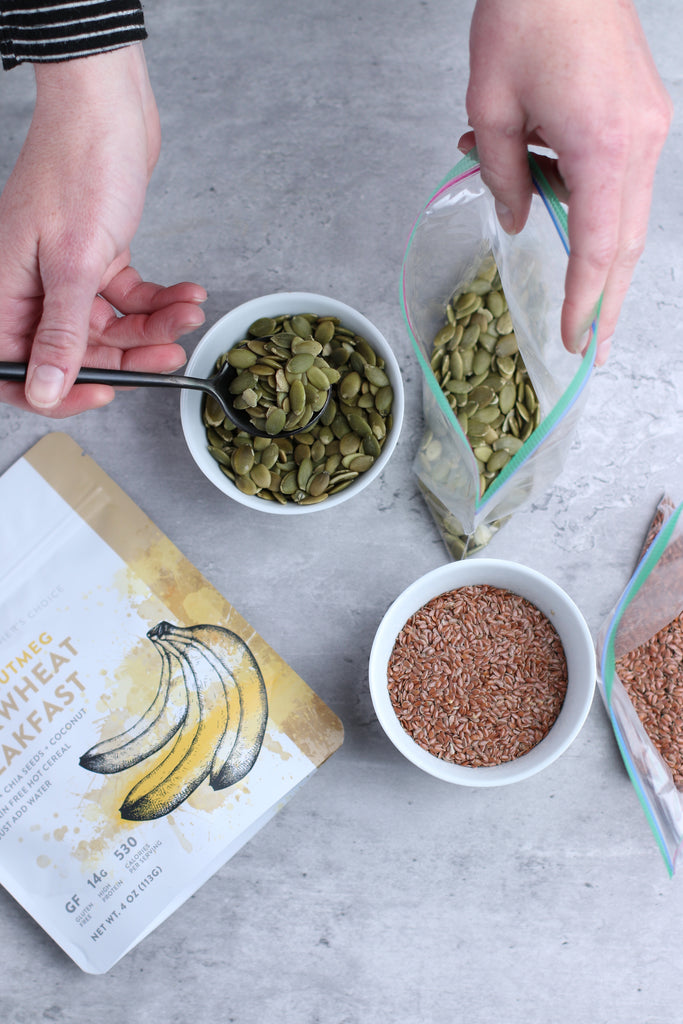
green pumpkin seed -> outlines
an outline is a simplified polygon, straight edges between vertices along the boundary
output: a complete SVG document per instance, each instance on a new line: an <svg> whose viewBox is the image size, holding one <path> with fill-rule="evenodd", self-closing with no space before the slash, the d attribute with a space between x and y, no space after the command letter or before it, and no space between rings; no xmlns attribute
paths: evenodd
<svg viewBox="0 0 683 1024"><path fill-rule="evenodd" d="M470 324L464 331L460 345L461 350L470 349L477 343L481 330L479 326L475 324Z"/></svg>
<svg viewBox="0 0 683 1024"><path fill-rule="evenodd" d="M471 384L464 380L456 379L451 379L446 382L444 390L448 393L464 395L468 395L471 389Z"/></svg>
<svg viewBox="0 0 683 1024"><path fill-rule="evenodd" d="M291 321L291 325L293 332L301 338L306 339L312 337L312 327L310 321L302 315L295 315Z"/></svg>
<svg viewBox="0 0 683 1024"><path fill-rule="evenodd" d="M306 392L303 383L299 380L293 381L289 390L289 399L291 411L296 415L303 413L306 403Z"/></svg>
<svg viewBox="0 0 683 1024"><path fill-rule="evenodd" d="M260 462L255 464L249 475L259 489L270 488L271 484L271 472Z"/></svg>
<svg viewBox="0 0 683 1024"><path fill-rule="evenodd" d="M391 386L389 378L384 369L378 366L374 366L370 364L366 364L364 370L364 376L371 386L379 389Z"/></svg>
<svg viewBox="0 0 683 1024"><path fill-rule="evenodd" d="M316 340L323 345L329 344L334 336L335 330L335 325L331 320L326 319L319 322L315 329L314 335Z"/></svg>
<svg viewBox="0 0 683 1024"><path fill-rule="evenodd" d="M526 423L531 422L531 415L523 403L518 401L515 408L517 414L520 419Z"/></svg>
<svg viewBox="0 0 683 1024"><path fill-rule="evenodd" d="M236 346L227 353L227 362L237 369L245 369L255 364L258 359L258 355L252 351L245 345L243 346Z"/></svg>
<svg viewBox="0 0 683 1024"><path fill-rule="evenodd" d="M229 454L225 450L220 447L217 447L213 445L209 445L208 450L211 455L217 462L223 466L231 466L231 459Z"/></svg>
<svg viewBox="0 0 683 1024"><path fill-rule="evenodd" d="M205 401L203 412L203 420L206 426L216 427L221 425L225 418L225 414L219 402L211 396L208 396Z"/></svg>
<svg viewBox="0 0 683 1024"><path fill-rule="evenodd" d="M236 476L235 483L236 487L243 493L250 496L254 496L258 491L258 487L250 477L246 476Z"/></svg>
<svg viewBox="0 0 683 1024"><path fill-rule="evenodd" d="M478 445L473 448L474 456L485 465L493 453L494 449L487 445Z"/></svg>
<svg viewBox="0 0 683 1024"><path fill-rule="evenodd" d="M366 419L359 414L355 413L351 413L348 417L348 422L349 426L354 432L362 437L366 437L372 433L371 427Z"/></svg>
<svg viewBox="0 0 683 1024"><path fill-rule="evenodd" d="M310 384L319 390L325 391L329 390L330 382L325 372L319 367L313 364L307 372L307 378Z"/></svg>
<svg viewBox="0 0 683 1024"><path fill-rule="evenodd" d="M274 333L277 325L272 318L261 318L252 323L247 332L255 338L261 338L268 337Z"/></svg>
<svg viewBox="0 0 683 1024"><path fill-rule="evenodd" d="M245 476L249 474L254 464L255 459L254 450L247 446L243 446L236 449L232 457L232 467L235 473L240 476Z"/></svg>
<svg viewBox="0 0 683 1024"><path fill-rule="evenodd" d="M517 353L518 349L516 334L513 332L505 335L501 335L496 343L495 352L497 356L511 356Z"/></svg>
<svg viewBox="0 0 683 1024"><path fill-rule="evenodd" d="M475 402L480 406L490 405L496 398L496 392L490 387L482 383L474 387L470 392L469 396L470 400Z"/></svg>
<svg viewBox="0 0 683 1024"><path fill-rule="evenodd" d="M314 358L319 357L323 347L313 338L302 339L297 337L292 343L291 350L292 355L308 354L313 356Z"/></svg>
<svg viewBox="0 0 683 1024"><path fill-rule="evenodd" d="M507 464L510 459L510 454L503 449L498 449L500 450L494 451L487 463L487 471L493 473L498 473Z"/></svg>
<svg viewBox="0 0 683 1024"><path fill-rule="evenodd" d="M511 435L503 435L494 442L493 449L496 451L503 450L512 456L518 452L522 446L523 442L518 438Z"/></svg>
<svg viewBox="0 0 683 1024"><path fill-rule="evenodd" d="M465 377L469 376L472 372L473 368L474 351L471 349L462 350L463 373Z"/></svg>
<svg viewBox="0 0 683 1024"><path fill-rule="evenodd" d="M297 474L297 484L300 489L305 490L313 472L313 466L311 458L308 456L301 461Z"/></svg>
<svg viewBox="0 0 683 1024"><path fill-rule="evenodd" d="M482 420L476 417L471 417L468 421L468 428L466 432L470 438L477 439L484 439L488 433L489 425Z"/></svg>
<svg viewBox="0 0 683 1024"><path fill-rule="evenodd" d="M486 331L488 332L481 332L478 340L479 344L487 353L492 354L495 350L497 342L497 335Z"/></svg>
<svg viewBox="0 0 683 1024"><path fill-rule="evenodd" d="M292 356L288 362L286 368L289 373L295 374L304 373L312 367L314 363L314 354L304 352Z"/></svg>
<svg viewBox="0 0 683 1024"><path fill-rule="evenodd" d="M293 495L297 488L297 474L295 471L291 471L282 478L280 489L281 493L285 495Z"/></svg>
<svg viewBox="0 0 683 1024"><path fill-rule="evenodd" d="M476 417L480 422L495 425L500 416L502 423L502 418L498 406L494 405L490 405L488 406L480 407L476 413Z"/></svg>
<svg viewBox="0 0 683 1024"><path fill-rule="evenodd" d="M455 331L454 324L449 323L440 329L434 339L434 348L436 349L440 348L453 338Z"/></svg>
<svg viewBox="0 0 683 1024"><path fill-rule="evenodd" d="M312 476L308 484L308 491L310 496L317 497L325 495L330 482L330 474L326 471L323 470Z"/></svg>
<svg viewBox="0 0 683 1024"><path fill-rule="evenodd" d="M474 355L472 368L475 375L479 375L487 372L491 364L491 354L481 347Z"/></svg>
<svg viewBox="0 0 683 1024"><path fill-rule="evenodd" d="M370 365L378 365L378 357L366 340L360 336L356 336L355 339L356 349L366 363Z"/></svg>
<svg viewBox="0 0 683 1024"><path fill-rule="evenodd" d="M373 433L363 438L362 449L365 454L370 455L375 459L378 458L381 453L382 447L377 437Z"/></svg>
<svg viewBox="0 0 683 1024"><path fill-rule="evenodd" d="M266 416L265 425L266 432L271 436L280 433L284 429L286 420L286 414L283 409L276 407L272 407L268 412Z"/></svg>
<svg viewBox="0 0 683 1024"><path fill-rule="evenodd" d="M516 400L516 389L514 383L508 380L502 386L499 393L499 407L502 413L506 415L511 411L515 404Z"/></svg>
<svg viewBox="0 0 683 1024"><path fill-rule="evenodd" d="M341 464L346 468L350 469L358 473L366 472L375 462L375 458L371 455L363 453L358 453L348 457L349 461L347 466L344 459Z"/></svg>
<svg viewBox="0 0 683 1024"><path fill-rule="evenodd" d="M360 391L361 383L361 378L359 372L352 371L344 376L340 382L338 391L341 399L346 402L348 402L356 397Z"/></svg>
<svg viewBox="0 0 683 1024"><path fill-rule="evenodd" d="M351 430L339 440L339 450L342 456L346 456L353 453L357 452L361 445L361 439L359 435Z"/></svg>
<svg viewBox="0 0 683 1024"><path fill-rule="evenodd" d="M496 362L497 368L500 374L505 377L512 377L515 370L515 360L511 357L497 357Z"/></svg>
<svg viewBox="0 0 683 1024"><path fill-rule="evenodd" d="M496 329L499 335L509 335L513 330L513 325L511 315L508 309L496 319Z"/></svg>
<svg viewBox="0 0 683 1024"><path fill-rule="evenodd" d="M498 319L504 312L506 308L506 303L504 297L500 291L490 291L485 300L486 306L491 312L494 318Z"/></svg>
<svg viewBox="0 0 683 1024"><path fill-rule="evenodd" d="M480 295L486 295L491 289L491 282L482 277L477 277L469 286L469 290L475 294Z"/></svg>

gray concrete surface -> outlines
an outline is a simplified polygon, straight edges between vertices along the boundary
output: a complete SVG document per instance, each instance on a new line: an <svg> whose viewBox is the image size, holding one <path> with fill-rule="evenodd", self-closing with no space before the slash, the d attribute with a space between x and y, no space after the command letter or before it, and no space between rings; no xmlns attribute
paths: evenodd
<svg viewBox="0 0 683 1024"><path fill-rule="evenodd" d="M509 789L478 791L452 788L410 768L388 743L375 720L367 686L367 661L375 628L393 597L418 575L448 560L410 469L421 428L419 371L405 332L398 300L399 269L408 231L431 189L457 160L456 140L464 122L469 2L430 0L276 4L270 0L147 0L148 59L162 116L164 145L133 256L143 275L164 282L194 278L208 287L207 323L246 298L278 290L310 290L336 296L362 310L382 329L401 359L407 396L406 422L398 449L384 475L357 500L325 513L284 522L226 501L197 471L183 444L176 395L163 392L124 393L112 406L63 425L342 718L347 732L343 747L263 831L160 928L102 978L83 975L10 897L0 892L0 1017L9 1024L163 1021L167 1024L433 1024L677 1024L682 1002L683 878L669 879L623 767L598 696L583 732L567 754L543 774ZM522 561L554 577L581 606L594 635L623 587L657 498L664 488L683 498L681 444L683 213L680 45L682 16L678 0L638 3L656 60L678 111L656 180L649 244L627 299L609 365L597 372L564 472L544 498L517 514L491 543L488 554ZM22 67L0 78L0 182L9 174L27 126L33 96L31 70ZM3 406L0 410L0 469L6 468L54 425Z"/></svg>

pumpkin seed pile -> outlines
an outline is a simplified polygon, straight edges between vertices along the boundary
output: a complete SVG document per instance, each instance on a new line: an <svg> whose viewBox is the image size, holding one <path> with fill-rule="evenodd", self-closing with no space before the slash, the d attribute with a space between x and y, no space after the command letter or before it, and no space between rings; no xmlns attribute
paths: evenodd
<svg viewBox="0 0 683 1024"><path fill-rule="evenodd" d="M541 414L538 399L519 351L511 318L494 259L490 255L480 267L475 279L453 296L446 309L447 320L434 339L431 365L436 378L473 450L480 478L481 496L540 422ZM426 453L429 442L427 438L423 446Z"/></svg>
<svg viewBox="0 0 683 1024"><path fill-rule="evenodd" d="M419 480L419 486L439 531L441 537L452 558L459 560L474 554L484 549L490 542L495 533L502 527L509 517L507 516L487 524L483 522L477 526L473 533L467 534L463 529L461 522L449 510L443 503L423 482Z"/></svg>
<svg viewBox="0 0 683 1024"><path fill-rule="evenodd" d="M339 372L322 359L323 340L330 330L322 331L323 339L314 338L311 322L306 316L294 316L281 331L273 318L261 318L249 327L249 339L239 343L226 353L227 362L238 372L229 389L234 396L233 405L235 409L246 411L249 419L260 432L272 436L281 432L304 429L312 416L324 406L330 385L339 381Z"/></svg>
<svg viewBox="0 0 683 1024"><path fill-rule="evenodd" d="M220 357L214 369L218 370L226 359L248 376L242 381L246 387L233 393L242 395L251 415L261 416L271 435L286 429L298 429L295 437L253 437L235 428L212 397L204 400L203 417L210 454L241 492L284 504L291 502L306 505L320 502L343 489L372 466L380 454L392 425L393 391L382 360L365 339L342 325L338 318L305 313L258 319L248 329L246 338ZM308 420L325 402L329 388L331 398L320 420L307 430ZM263 372L253 372L256 366L264 366ZM274 422L272 409L280 410Z"/></svg>

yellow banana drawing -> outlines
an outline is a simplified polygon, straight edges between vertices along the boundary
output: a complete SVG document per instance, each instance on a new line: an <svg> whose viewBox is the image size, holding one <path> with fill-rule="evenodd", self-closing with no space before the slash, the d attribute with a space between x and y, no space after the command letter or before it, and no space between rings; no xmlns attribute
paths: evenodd
<svg viewBox="0 0 683 1024"><path fill-rule="evenodd" d="M235 683L240 696L241 714L235 740L230 744L228 734L217 750L211 770L210 783L215 790L225 788L241 780L252 768L260 751L267 724L268 708L267 693L260 669L248 645L236 634L222 627L207 625L201 625L176 630L176 634L201 644L222 662L225 672Z"/></svg>
<svg viewBox="0 0 683 1024"><path fill-rule="evenodd" d="M215 750L225 731L228 718L228 709L222 679L198 645L177 643L165 636L158 639L167 648L176 651L180 659L188 691L188 713L170 753L135 785L125 798L120 810L124 820L146 820L163 816L171 812L193 792L209 774Z"/></svg>
<svg viewBox="0 0 683 1024"><path fill-rule="evenodd" d="M261 749L268 719L268 700L263 678L249 646L234 632L216 625L181 627L162 621L146 634L160 653L162 665L159 687L152 703L133 727L118 735L93 745L79 760L83 767L94 772L113 773L137 765L159 751L161 755L131 788L119 809L124 820L146 820L164 816L177 808L206 778L215 791L239 782L252 768Z"/></svg>
<svg viewBox="0 0 683 1024"><path fill-rule="evenodd" d="M161 657L162 663L159 687L153 701L136 723L123 733L97 743L82 755L79 764L88 770L98 773L115 773L137 764L162 748L175 734L180 727L187 713L187 701L186 688L180 666L176 659L172 659L170 654L151 638Z"/></svg>

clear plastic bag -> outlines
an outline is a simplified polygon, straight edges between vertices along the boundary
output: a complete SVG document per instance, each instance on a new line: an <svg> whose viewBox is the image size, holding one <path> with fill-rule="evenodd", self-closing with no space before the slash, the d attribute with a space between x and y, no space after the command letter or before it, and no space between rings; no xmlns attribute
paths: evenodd
<svg viewBox="0 0 683 1024"><path fill-rule="evenodd" d="M401 299L407 328L422 370L425 431L414 464L420 487L451 556L459 559L484 546L496 530L518 507L544 492L560 472L574 428L581 413L585 390L595 359L597 319L593 326L591 342L582 359L567 352L560 339L560 317L568 255L566 212L552 192L533 157L529 160L536 189L525 229L516 236L507 235L499 226L492 195L482 181L475 152L462 159L435 191L414 225L403 261ZM491 253L495 260L512 318L520 354L537 395L541 416L539 424L482 495L478 466L471 447L430 365L434 339L443 323L449 299L475 277L478 267Z"/></svg>
<svg viewBox="0 0 683 1024"><path fill-rule="evenodd" d="M683 528L682 505L675 506L666 496L659 504L640 560L622 595L603 625L598 638L599 687L625 765L670 874L675 872L683 843Z"/></svg>

